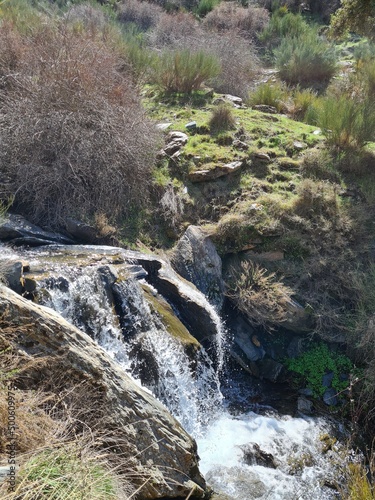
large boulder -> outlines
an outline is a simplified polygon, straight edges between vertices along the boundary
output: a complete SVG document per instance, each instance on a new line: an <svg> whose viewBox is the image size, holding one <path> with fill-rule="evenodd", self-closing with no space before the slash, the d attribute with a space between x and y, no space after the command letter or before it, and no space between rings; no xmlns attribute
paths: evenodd
<svg viewBox="0 0 375 500"><path fill-rule="evenodd" d="M36 246L56 243L61 244L70 244L74 242L71 239L61 234L43 230L43 229L29 222L23 217L19 215L9 214L4 220L0 222L0 240L8 242L17 245L21 245Z"/></svg>
<svg viewBox="0 0 375 500"><path fill-rule="evenodd" d="M138 477L150 478L141 486L140 497L145 500L159 498L204 498L206 485L199 471L196 443L183 429L180 425L154 397L139 387L108 354L95 343L89 336L73 326L51 309L31 303L6 287L0 285L0 313L17 330L16 349L33 358L53 360L49 366L58 365L67 372L79 372L86 381L96 387L100 387L104 404L107 409L102 424L108 428L115 427L122 430L121 442L126 442L129 456L136 460Z"/></svg>
<svg viewBox="0 0 375 500"><path fill-rule="evenodd" d="M184 234L178 242L174 250L171 260L172 266L181 276L190 281L203 293L207 296L209 301L215 305L220 310L223 304L224 296L224 283L222 277L222 263L215 246L208 235L199 227L195 226L189 226Z"/></svg>

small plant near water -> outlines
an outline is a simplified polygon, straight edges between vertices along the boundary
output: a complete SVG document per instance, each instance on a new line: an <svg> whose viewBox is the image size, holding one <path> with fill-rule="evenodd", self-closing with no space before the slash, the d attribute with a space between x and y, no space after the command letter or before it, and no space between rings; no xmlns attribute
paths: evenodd
<svg viewBox="0 0 375 500"><path fill-rule="evenodd" d="M308 388L312 389L314 397L322 397L327 388L323 386L322 381L323 377L326 373L333 372L332 387L338 392L345 390L349 384L347 379L342 380L342 375L346 375L353 370L353 365L347 356L330 351L326 344L320 343L314 343L309 350L296 358L286 360L286 367L300 376L302 382L306 384Z"/></svg>

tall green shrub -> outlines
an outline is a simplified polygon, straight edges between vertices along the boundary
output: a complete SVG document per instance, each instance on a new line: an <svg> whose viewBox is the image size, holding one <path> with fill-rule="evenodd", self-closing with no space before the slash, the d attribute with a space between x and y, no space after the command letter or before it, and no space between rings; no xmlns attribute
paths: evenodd
<svg viewBox="0 0 375 500"><path fill-rule="evenodd" d="M328 81L335 74L337 63L337 58L333 46L329 44L318 36L317 30L311 29L298 36L289 36L285 38L274 52L276 65L280 73L280 78L290 84L300 84L305 86L314 82Z"/></svg>
<svg viewBox="0 0 375 500"><path fill-rule="evenodd" d="M194 52L186 49L184 50L168 51L163 53L160 57L156 65L155 78L157 84L166 92L189 93L200 88L203 82L218 75L220 71L220 65L216 57L201 51Z"/></svg>
<svg viewBox="0 0 375 500"><path fill-rule="evenodd" d="M375 106L372 100L367 99L363 102L359 102L349 98L346 94L339 96L328 96L320 101L319 107L317 111L317 119L318 125L325 131L328 140L331 145L344 149L351 148L359 149L367 142L374 139L375 123Z"/></svg>
<svg viewBox="0 0 375 500"><path fill-rule="evenodd" d="M285 8L281 8L276 11L273 14L268 25L267 25L259 36L259 40L269 49L276 47L285 37L299 37L310 28L307 23L300 14L295 14L288 12Z"/></svg>

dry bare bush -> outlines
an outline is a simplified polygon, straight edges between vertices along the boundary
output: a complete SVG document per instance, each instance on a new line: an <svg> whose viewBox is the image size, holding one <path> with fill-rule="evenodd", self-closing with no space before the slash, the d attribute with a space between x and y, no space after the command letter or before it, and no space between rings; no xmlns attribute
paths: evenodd
<svg viewBox="0 0 375 500"><path fill-rule="evenodd" d="M163 15L155 29L149 35L149 45L161 49L189 49L193 51L203 50L214 57L220 62L221 70L217 77L213 78L206 83L210 85L218 92L235 94L245 98L258 71L259 63L254 49L250 43L235 33L230 32L223 34L212 31L204 30L192 15L183 13Z"/></svg>
<svg viewBox="0 0 375 500"><path fill-rule="evenodd" d="M163 12L162 7L146 1L132 0L123 0L118 7L118 13L117 18L122 23L133 23L142 31L146 31L158 24L159 19Z"/></svg>
<svg viewBox="0 0 375 500"><path fill-rule="evenodd" d="M121 63L113 52L99 39L86 32L80 33L63 24L56 29L47 27L29 42L28 62L17 75L18 89L2 94L3 105L0 110L0 122L2 133L2 144L0 160L12 182L15 203L25 210L32 220L52 226L58 225L67 214L82 217L90 217L97 212L113 217L126 215L131 206L139 206L147 200L150 170L156 153L157 133L153 125L146 117L130 77L120 72Z"/></svg>
<svg viewBox="0 0 375 500"><path fill-rule="evenodd" d="M20 35L13 29L12 24L8 21L3 21L0 26L0 89L7 89L11 84L11 76L13 72L17 71L22 63L27 48Z"/></svg>
<svg viewBox="0 0 375 500"><path fill-rule="evenodd" d="M265 27L269 20L269 14L267 10L263 8L254 6L242 7L237 2L223 2L218 5L208 14L204 20L204 25L206 28L220 32L226 32L231 33L236 32L246 39L255 40L257 36Z"/></svg>
<svg viewBox="0 0 375 500"><path fill-rule="evenodd" d="M82 25L85 29L93 32L102 31L108 26L108 20L106 16L103 11L99 9L88 3L81 3L83 4L73 5L65 15L65 19L69 22L73 24L78 24Z"/></svg>
<svg viewBox="0 0 375 500"><path fill-rule="evenodd" d="M168 48L178 48L182 49L184 48L197 49L202 48L202 37L204 32L198 21L194 17L191 13L179 12L172 14L164 13L159 19L157 24L148 36L149 44L151 47L155 47L159 49Z"/></svg>
<svg viewBox="0 0 375 500"><path fill-rule="evenodd" d="M260 325L267 328L272 328L272 324L285 322L287 315L286 304L291 301L292 290L277 279L275 273L270 273L258 264L250 261L246 261L241 263L238 268L232 268L230 281L227 285L227 295L234 303L248 318L251 323L257 326Z"/></svg>

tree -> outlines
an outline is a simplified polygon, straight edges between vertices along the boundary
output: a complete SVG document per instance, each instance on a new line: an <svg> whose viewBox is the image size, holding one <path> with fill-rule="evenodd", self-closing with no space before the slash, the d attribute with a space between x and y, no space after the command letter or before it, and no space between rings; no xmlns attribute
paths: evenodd
<svg viewBox="0 0 375 500"><path fill-rule="evenodd" d="M331 20L331 33L335 36L340 36L348 31L352 31L358 34L366 36L372 39L375 39L375 0L342 0L342 5L333 16Z"/></svg>

